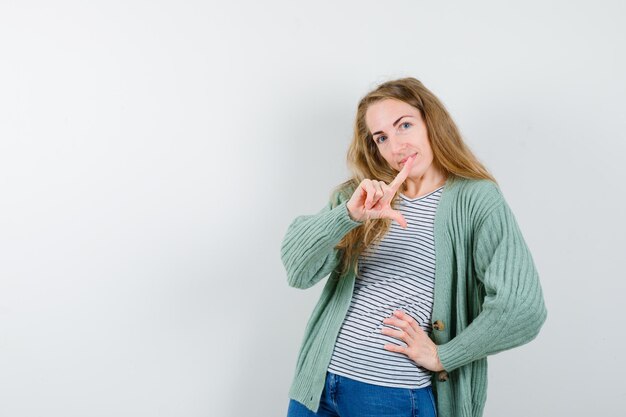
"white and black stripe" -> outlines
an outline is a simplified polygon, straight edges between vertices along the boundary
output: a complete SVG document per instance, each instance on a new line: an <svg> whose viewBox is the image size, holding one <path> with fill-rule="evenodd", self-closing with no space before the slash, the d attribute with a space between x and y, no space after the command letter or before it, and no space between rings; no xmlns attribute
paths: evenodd
<svg viewBox="0 0 626 417"><path fill-rule="evenodd" d="M431 320L434 291L435 265L434 230L435 214L443 186L426 195L412 200L401 194L398 209L407 220L408 226L406 230L393 221L390 229L378 245L364 250L359 260L359 269L350 307L338 335L328 370L334 373L367 383L385 386L407 388L420 388L431 384L431 372L418 366L403 354L388 351L382 348L387 343L405 345L401 340L381 334L382 320L390 316L394 310L403 310L414 318L426 332L431 333Z"/></svg>

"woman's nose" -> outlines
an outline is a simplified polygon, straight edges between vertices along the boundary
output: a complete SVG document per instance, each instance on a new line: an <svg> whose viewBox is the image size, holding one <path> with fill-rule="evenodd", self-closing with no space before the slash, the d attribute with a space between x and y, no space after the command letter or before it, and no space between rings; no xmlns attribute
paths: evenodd
<svg viewBox="0 0 626 417"><path fill-rule="evenodd" d="M406 147L405 140L399 135L392 135L394 136L390 136L391 148L393 153L395 154L402 153Z"/></svg>

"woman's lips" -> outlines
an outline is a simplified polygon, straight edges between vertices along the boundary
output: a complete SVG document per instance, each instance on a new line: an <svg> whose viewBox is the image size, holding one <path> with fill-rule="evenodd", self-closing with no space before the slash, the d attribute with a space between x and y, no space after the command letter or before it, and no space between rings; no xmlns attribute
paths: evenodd
<svg viewBox="0 0 626 417"><path fill-rule="evenodd" d="M400 166L404 165L405 163L408 159L409 158L413 156L415 156L418 154L416 153L411 155L410 155L401 160L399 163Z"/></svg>

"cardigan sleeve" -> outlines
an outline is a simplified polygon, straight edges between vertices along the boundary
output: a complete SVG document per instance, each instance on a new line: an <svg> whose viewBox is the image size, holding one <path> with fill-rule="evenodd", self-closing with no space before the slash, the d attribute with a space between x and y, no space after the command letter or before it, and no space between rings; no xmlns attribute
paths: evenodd
<svg viewBox="0 0 626 417"><path fill-rule="evenodd" d="M475 235L473 250L474 266L476 277L484 286L485 294L481 312L467 327L448 342L438 346L439 358L445 370L450 371L483 357L527 343L536 337L547 317L547 313L536 267L513 214L503 198L481 224Z"/></svg>
<svg viewBox="0 0 626 417"><path fill-rule="evenodd" d="M288 284L293 287L303 289L309 288L331 273L338 264L341 258L341 252L335 247L349 231L362 224L362 222L354 220L349 216L345 201L340 200L338 194L334 194L330 201L321 211L314 215L304 215L296 217L289 226L282 242L281 251L281 258L287 273Z"/></svg>

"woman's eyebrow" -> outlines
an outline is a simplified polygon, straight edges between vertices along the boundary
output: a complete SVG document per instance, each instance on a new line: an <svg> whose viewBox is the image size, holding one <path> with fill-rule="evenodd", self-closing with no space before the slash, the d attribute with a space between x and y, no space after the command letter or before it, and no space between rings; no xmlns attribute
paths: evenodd
<svg viewBox="0 0 626 417"><path fill-rule="evenodd" d="M397 119L393 124L394 128L400 120L405 117L414 117L410 115L404 115ZM378 134L383 133L382 131L378 131L372 134L372 136L374 136Z"/></svg>

